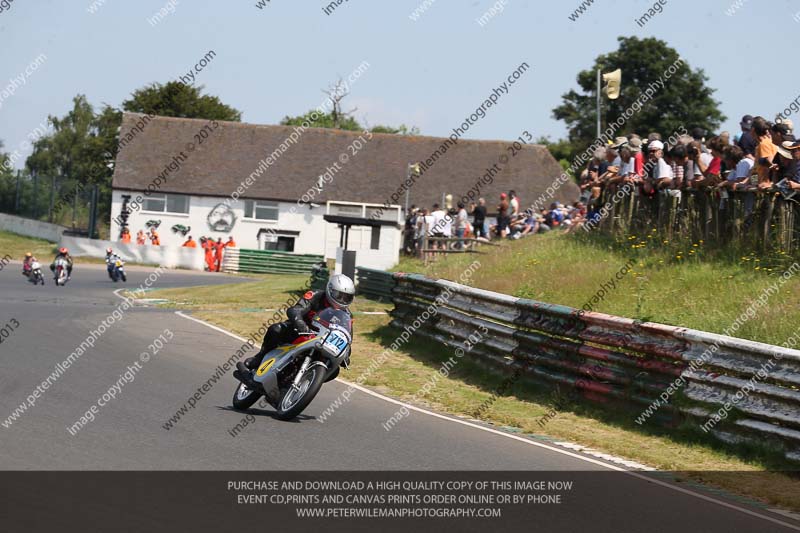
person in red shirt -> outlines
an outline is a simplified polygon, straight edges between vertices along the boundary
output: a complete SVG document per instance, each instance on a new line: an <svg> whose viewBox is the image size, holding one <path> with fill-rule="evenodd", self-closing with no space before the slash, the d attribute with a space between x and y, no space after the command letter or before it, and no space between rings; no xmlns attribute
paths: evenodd
<svg viewBox="0 0 800 533"><path fill-rule="evenodd" d="M632 137L629 141L628 146L633 155L634 163L634 172L635 176L634 180L637 184L641 181L644 176L644 170L645 158L642 149L642 140L638 137Z"/></svg>

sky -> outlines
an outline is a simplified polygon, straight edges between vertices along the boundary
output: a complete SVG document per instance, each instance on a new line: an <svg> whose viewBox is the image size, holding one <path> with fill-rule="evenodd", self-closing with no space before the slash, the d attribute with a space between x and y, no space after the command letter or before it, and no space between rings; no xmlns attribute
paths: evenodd
<svg viewBox="0 0 800 533"><path fill-rule="evenodd" d="M196 77L195 83L241 112L244 123L277 124L285 115L299 115L323 103L323 90L339 77L346 78L366 61L368 65L352 85L343 105L363 124L416 125L424 135L446 136L523 62L531 66L493 108L462 137L470 139L514 140L524 131L557 139L566 135L566 124L552 118L552 109L561 103L561 95L576 86L576 73L591 66L598 55L617 49L617 36L656 36L675 48L692 68L703 68L727 118L722 129L737 132L739 119L746 113L772 118L800 95L800 69L794 68L796 47L792 44L800 31L800 2L785 0L756 1L750 0L661 0L663 10L641 27L635 22L654 2L629 0L596 0L574 21L568 18L583 0L542 1L507 0L346 0L326 14L323 9L331 0L260 0L226 2L199 0L0 0L0 136L6 152L19 151L23 156L14 164L19 169L30 151L23 142L52 115L62 116L71 108L73 96L84 93L97 110L105 103L118 107L135 90L153 82L165 83L186 74L210 50L217 54ZM786 57L773 52L772 46L785 46ZM494 15L477 22L494 7Z"/></svg>

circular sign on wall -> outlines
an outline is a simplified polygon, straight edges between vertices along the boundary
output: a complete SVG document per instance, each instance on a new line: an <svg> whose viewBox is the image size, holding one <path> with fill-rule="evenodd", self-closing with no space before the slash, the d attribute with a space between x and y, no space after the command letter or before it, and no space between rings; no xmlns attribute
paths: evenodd
<svg viewBox="0 0 800 533"><path fill-rule="evenodd" d="M211 231L229 233L233 228L237 219L232 209L224 203L219 203L211 210L207 218L208 225Z"/></svg>

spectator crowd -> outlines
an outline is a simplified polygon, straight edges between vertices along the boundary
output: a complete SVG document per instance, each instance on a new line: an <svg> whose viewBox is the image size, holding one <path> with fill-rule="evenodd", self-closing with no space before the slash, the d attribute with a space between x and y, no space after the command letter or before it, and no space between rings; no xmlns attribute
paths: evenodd
<svg viewBox="0 0 800 533"><path fill-rule="evenodd" d="M778 194L782 199L795 201L800 189L800 143L794 136L792 120L778 116L773 123L760 116L744 115L740 122L740 131L732 136L727 132L708 136L701 127L663 139L659 133L649 133L645 138L635 133L618 137L605 147L598 148L578 178L580 198L569 206L554 201L548 209L522 208L522 201L514 190L500 194L498 204L488 206L484 197L467 205L459 202L453 205L451 194L445 197L444 206L436 203L429 209L412 206L407 214L405 226L404 252L418 255L425 236L429 242L428 250L463 249L468 239L519 238L556 229L573 231L577 228L592 229L605 215L608 198L632 195L649 201L664 196L680 199L686 191L708 191L722 209L734 191L743 193L746 215L752 213L756 193Z"/></svg>

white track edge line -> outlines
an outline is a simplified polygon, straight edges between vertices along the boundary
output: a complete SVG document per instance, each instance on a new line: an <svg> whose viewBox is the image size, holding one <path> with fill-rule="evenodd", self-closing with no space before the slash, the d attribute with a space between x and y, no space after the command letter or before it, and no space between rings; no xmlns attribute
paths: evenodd
<svg viewBox="0 0 800 533"><path fill-rule="evenodd" d="M800 532L800 527L763 514L740 507L733 504L655 479L650 478L641 474L570 452L528 439L462 420L452 418L414 406L410 405L347 381L337 378L336 380L353 388L388 402L403 406L408 409L420 412L431 416L477 429L553 451L557 453L595 464L630 475L648 482L734 510L795 530ZM246 342L246 339L224 329L207 322L185 314L180 311L175 311L175 314L206 326L241 341Z"/></svg>

